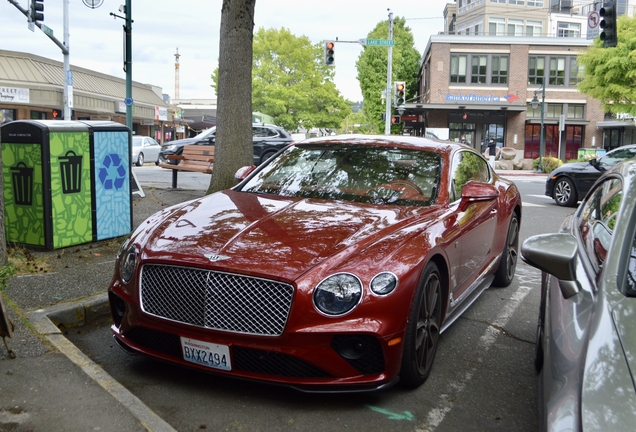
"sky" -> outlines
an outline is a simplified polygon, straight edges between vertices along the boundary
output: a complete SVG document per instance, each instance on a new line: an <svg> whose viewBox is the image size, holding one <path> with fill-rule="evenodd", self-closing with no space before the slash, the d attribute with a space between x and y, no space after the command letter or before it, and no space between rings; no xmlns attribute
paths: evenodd
<svg viewBox="0 0 636 432"><path fill-rule="evenodd" d="M175 53L179 52L179 99L214 99L216 94L211 86L211 74L218 65L221 0L131 0L132 18L132 77L133 81L158 86L171 98L175 98ZM259 28L287 29L296 36L307 36L313 44L336 37L340 41L356 41L367 36L380 21L388 20L389 6L394 15L405 18L414 35L415 47L422 54L431 36L443 30L443 11L446 3L435 0L404 0L397 2L370 0L256 0L254 32ZM123 68L123 27L125 20L113 17L111 13L123 16L119 9L126 0L104 0L100 7L94 9L86 6L83 0L68 0L70 64L125 79ZM63 55L60 48L36 27L34 33L29 30L25 16L10 2L0 2L0 49L28 53L63 62ZM360 43L338 43L336 49L335 85L345 98L354 101L362 101L355 64L362 50ZM49 27L60 42L64 40L63 11L63 0L45 0L44 24ZM28 0L17 0L22 8L28 9Z"/></svg>

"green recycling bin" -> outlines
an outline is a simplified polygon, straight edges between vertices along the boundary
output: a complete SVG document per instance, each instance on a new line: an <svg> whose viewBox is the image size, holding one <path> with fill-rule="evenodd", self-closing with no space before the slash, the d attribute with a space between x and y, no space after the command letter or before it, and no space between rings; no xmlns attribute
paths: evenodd
<svg viewBox="0 0 636 432"><path fill-rule="evenodd" d="M132 213L130 183L130 130L125 126L112 122L88 122L48 120L26 120L7 123L0 130L5 209L5 229L7 242L42 247L50 250L124 235L132 231Z"/></svg>

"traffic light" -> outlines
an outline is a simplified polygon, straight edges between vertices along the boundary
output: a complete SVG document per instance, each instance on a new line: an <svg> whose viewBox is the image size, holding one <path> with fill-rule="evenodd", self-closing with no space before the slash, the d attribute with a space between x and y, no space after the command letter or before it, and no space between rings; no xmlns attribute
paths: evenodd
<svg viewBox="0 0 636 432"><path fill-rule="evenodd" d="M44 21L44 0L30 0L30 21L35 22Z"/></svg>
<svg viewBox="0 0 636 432"><path fill-rule="evenodd" d="M401 124L401 116L399 115L393 115L391 118L391 124L394 125Z"/></svg>
<svg viewBox="0 0 636 432"><path fill-rule="evenodd" d="M394 105L396 106L403 105L405 102L405 82L395 82L394 91Z"/></svg>
<svg viewBox="0 0 636 432"><path fill-rule="evenodd" d="M335 56L334 58L335 49L334 51L335 46L335 42L333 41L324 41L324 64L327 66L334 66L335 64Z"/></svg>
<svg viewBox="0 0 636 432"><path fill-rule="evenodd" d="M62 110L58 109L53 109L52 112L52 118L55 119L62 119L63 115Z"/></svg>
<svg viewBox="0 0 636 432"><path fill-rule="evenodd" d="M616 10L616 3L613 1L604 3L599 12L601 19L600 26L602 30L600 34L600 38L604 43L604 48L617 46L617 28L616 23L617 19Z"/></svg>

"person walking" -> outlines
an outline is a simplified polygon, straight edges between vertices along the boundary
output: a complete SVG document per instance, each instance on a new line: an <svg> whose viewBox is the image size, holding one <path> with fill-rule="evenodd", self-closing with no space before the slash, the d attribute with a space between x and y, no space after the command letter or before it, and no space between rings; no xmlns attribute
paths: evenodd
<svg viewBox="0 0 636 432"><path fill-rule="evenodd" d="M490 138L490 139L487 145L488 149L489 163L494 170L495 166L495 161L497 153L497 146L495 141L494 138Z"/></svg>

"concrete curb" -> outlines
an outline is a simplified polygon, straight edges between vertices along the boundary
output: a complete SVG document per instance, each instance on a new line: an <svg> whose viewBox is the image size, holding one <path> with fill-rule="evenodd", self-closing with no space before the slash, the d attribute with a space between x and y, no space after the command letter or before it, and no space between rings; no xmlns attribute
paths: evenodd
<svg viewBox="0 0 636 432"><path fill-rule="evenodd" d="M84 325L94 320L110 314L110 310L107 293L102 293L76 301L60 304L50 307L27 312L26 316L38 332L46 337L48 341L52 344L71 361L79 367L92 379L110 394L136 418L148 431L157 432L176 432L176 430L155 413L137 397L129 391L83 353L64 336L60 327L70 328Z"/></svg>

